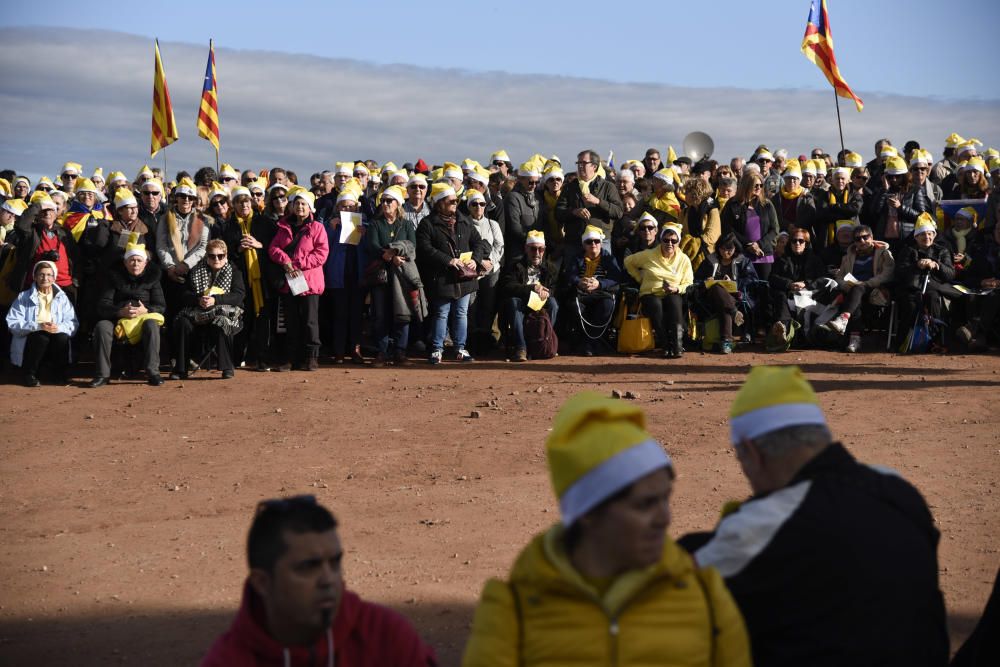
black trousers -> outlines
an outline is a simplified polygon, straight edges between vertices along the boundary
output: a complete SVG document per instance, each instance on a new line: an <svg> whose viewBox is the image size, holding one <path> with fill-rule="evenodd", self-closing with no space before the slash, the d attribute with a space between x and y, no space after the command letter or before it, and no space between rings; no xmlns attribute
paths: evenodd
<svg viewBox="0 0 1000 667"><path fill-rule="evenodd" d="M51 333L44 331L36 331L28 334L24 350L22 363L21 367L25 375L37 376L39 369L44 361L48 361L56 377L60 377L64 375L69 362L69 348L70 338L68 334L62 333Z"/></svg>
<svg viewBox="0 0 1000 667"><path fill-rule="evenodd" d="M661 297L653 295L645 295L640 298L643 314L650 318L653 327L656 340L659 346L664 346L677 338L677 328L684 323L683 310L683 297L679 294L668 294Z"/></svg>
<svg viewBox="0 0 1000 667"><path fill-rule="evenodd" d="M308 358L318 358L320 349L319 304L319 295L314 294L294 296L289 293L281 295L281 302L284 313L286 330L285 339L285 362L290 363L302 363Z"/></svg>
<svg viewBox="0 0 1000 667"><path fill-rule="evenodd" d="M328 326L331 333L330 339L333 355L344 356L353 351L355 347L361 343L362 317L364 292L359 286L327 289L324 294L324 299L328 301L328 311L330 315L330 322Z"/></svg>
<svg viewBox="0 0 1000 667"><path fill-rule="evenodd" d="M716 284L706 290L706 300L711 307L714 313L720 319L720 336L723 341L732 341L733 335L733 319L736 313L737 309L736 301L733 295L720 285Z"/></svg>
<svg viewBox="0 0 1000 667"><path fill-rule="evenodd" d="M93 335L95 352L96 376L107 378L111 376L111 355L114 338L115 321L107 320L100 320L95 327ZM148 376L159 374L160 335L160 326L154 321L148 320L143 322L141 338L139 345L142 347L144 368Z"/></svg>
<svg viewBox="0 0 1000 667"><path fill-rule="evenodd" d="M175 356L175 371L179 373L185 372L189 349L193 340L197 338L210 344L215 343L218 359L218 369L222 371L234 369L233 354L233 337L227 334L220 328L213 324L195 324L189 317L180 316L175 319L172 333Z"/></svg>
<svg viewBox="0 0 1000 667"><path fill-rule="evenodd" d="M276 298L265 294L260 314L255 314L252 292L248 286L247 296L244 303L243 327L233 338L233 359L235 364L250 359L264 363L268 361L268 350L273 333L277 302Z"/></svg>

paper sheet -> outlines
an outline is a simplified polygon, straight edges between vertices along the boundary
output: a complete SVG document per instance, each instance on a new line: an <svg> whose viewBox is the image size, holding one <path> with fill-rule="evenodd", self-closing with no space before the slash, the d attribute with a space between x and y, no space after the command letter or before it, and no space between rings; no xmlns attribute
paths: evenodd
<svg viewBox="0 0 1000 667"><path fill-rule="evenodd" d="M466 263L472 260L473 253L470 251L464 252L460 254L458 258L462 263Z"/></svg>
<svg viewBox="0 0 1000 667"><path fill-rule="evenodd" d="M813 299L811 291L803 291L795 294L792 299L796 308L804 308L815 305L818 303Z"/></svg>
<svg viewBox="0 0 1000 667"><path fill-rule="evenodd" d="M534 290L530 294L527 306L534 311L540 311L544 306L545 302Z"/></svg>
<svg viewBox="0 0 1000 667"><path fill-rule="evenodd" d="M292 294L297 296L309 290L308 285L302 273L300 273L293 277L289 274L285 274L286 281Z"/></svg>
<svg viewBox="0 0 1000 667"><path fill-rule="evenodd" d="M705 281L705 287L710 288L717 284L721 286L729 293L734 294L738 292L736 282L732 280L721 280L709 279Z"/></svg>
<svg viewBox="0 0 1000 667"><path fill-rule="evenodd" d="M341 221L340 228L340 244L358 245L361 239L362 223L362 217L360 213L356 212L340 211L340 217Z"/></svg>
<svg viewBox="0 0 1000 667"><path fill-rule="evenodd" d="M841 278L843 282L849 284L857 284L861 282L849 272Z"/></svg>

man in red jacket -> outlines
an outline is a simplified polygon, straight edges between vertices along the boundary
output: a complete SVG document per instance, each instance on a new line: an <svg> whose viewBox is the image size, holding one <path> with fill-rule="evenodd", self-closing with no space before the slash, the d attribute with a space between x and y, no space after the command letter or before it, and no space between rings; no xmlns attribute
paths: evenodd
<svg viewBox="0 0 1000 667"><path fill-rule="evenodd" d="M216 640L201 663L202 667L283 666L371 666L384 665L423 667L437 665L434 651L420 639L410 622L392 610L365 601L345 589L342 567L343 550L338 536L336 518L311 495L261 501L249 533L247 547L250 573L245 584L241 607L230 629Z"/></svg>

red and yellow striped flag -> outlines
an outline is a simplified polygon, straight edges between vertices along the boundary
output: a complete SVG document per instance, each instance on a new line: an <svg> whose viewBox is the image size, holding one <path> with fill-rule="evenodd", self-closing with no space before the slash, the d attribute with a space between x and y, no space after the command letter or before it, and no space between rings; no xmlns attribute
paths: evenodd
<svg viewBox="0 0 1000 667"><path fill-rule="evenodd" d="M218 112L218 102L214 48L214 46L210 39L210 48L197 123L198 135L212 143L218 153L220 145L220 138Z"/></svg>
<svg viewBox="0 0 1000 667"><path fill-rule="evenodd" d="M155 44L155 64L152 113L151 152L149 157L154 157L159 151L175 141L179 138L176 126L167 84L162 64L157 40Z"/></svg>
<svg viewBox="0 0 1000 667"><path fill-rule="evenodd" d="M851 89L841 75L834 55L832 35L827 11L826 0L812 0L805 33L801 47L803 54L812 62L819 67L835 90L837 96L851 99L855 102L858 112L862 110L863 102Z"/></svg>

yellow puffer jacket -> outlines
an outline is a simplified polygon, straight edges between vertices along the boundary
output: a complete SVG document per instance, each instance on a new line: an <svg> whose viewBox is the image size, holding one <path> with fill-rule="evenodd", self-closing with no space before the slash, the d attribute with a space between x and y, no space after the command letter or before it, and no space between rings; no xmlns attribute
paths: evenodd
<svg viewBox="0 0 1000 667"><path fill-rule="evenodd" d="M464 667L567 666L585 665L742 667L751 665L749 643L742 617L716 569L697 570L690 556L668 538L660 562L645 570L628 572L614 581L602 597L573 569L562 545L563 528L558 525L534 539L519 556L510 574L510 583L494 579L487 582L478 607L463 662Z"/></svg>
<svg viewBox="0 0 1000 667"><path fill-rule="evenodd" d="M658 246L627 256L624 261L625 269L634 280L640 284L640 297L651 294L660 297L666 295L663 285L664 281L683 294L693 283L693 271L690 259L681 251L676 251L671 259L665 258Z"/></svg>

